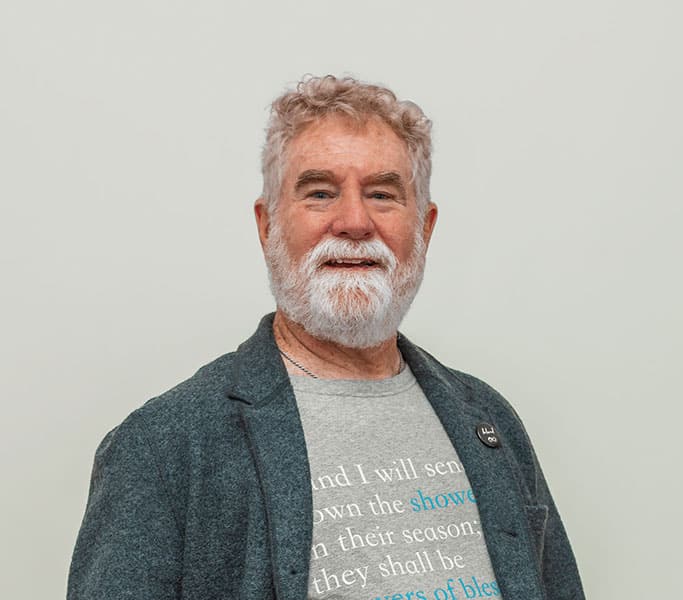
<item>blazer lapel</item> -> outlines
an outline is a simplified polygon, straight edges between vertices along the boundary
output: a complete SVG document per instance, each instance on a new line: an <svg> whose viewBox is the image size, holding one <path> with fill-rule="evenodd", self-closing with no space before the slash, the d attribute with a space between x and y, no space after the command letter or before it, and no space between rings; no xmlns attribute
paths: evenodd
<svg viewBox="0 0 683 600"><path fill-rule="evenodd" d="M263 491L270 534L274 581L276 597L281 600L306 598L312 535L312 501L309 465L304 435L293 391L273 338L271 313L262 320L256 333L239 347L227 396L243 404L241 410ZM406 360L444 427L464 466L476 497L485 537L495 574L505 600L544 600L544 595L537 571L526 516L523 495L512 467L513 459L505 445L504 432L500 432L503 446L491 449L478 440L475 427L483 422L493 422L486 412L472 401L473 390L434 359L400 335L399 345Z"/></svg>
<svg viewBox="0 0 683 600"><path fill-rule="evenodd" d="M529 533L522 491L511 467L511 458L505 445L504 432L500 432L503 446L496 448L488 447L477 438L476 427L483 422L495 424L485 412L471 401L472 390L434 359L400 335L399 345L407 362L442 423L464 467L475 494L486 541L495 574L505 600L544 600L544 594L536 567L537 561L532 551L533 545Z"/></svg>
<svg viewBox="0 0 683 600"><path fill-rule="evenodd" d="M312 535L312 502L309 466L304 436L294 394L286 371L279 356L272 334L272 314L262 320L253 337L239 347L229 390L225 393L232 399L243 403L241 410L263 492L270 535L271 556L276 597L281 600L306 598Z"/></svg>

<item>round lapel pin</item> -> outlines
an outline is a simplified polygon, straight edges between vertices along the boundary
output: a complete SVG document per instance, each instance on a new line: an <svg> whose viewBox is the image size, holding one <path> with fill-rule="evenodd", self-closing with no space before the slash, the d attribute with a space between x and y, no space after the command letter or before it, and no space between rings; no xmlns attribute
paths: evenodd
<svg viewBox="0 0 683 600"><path fill-rule="evenodd" d="M492 424L483 422L477 425L476 431L478 437L482 443L491 448L497 448L501 446L500 438L495 428Z"/></svg>

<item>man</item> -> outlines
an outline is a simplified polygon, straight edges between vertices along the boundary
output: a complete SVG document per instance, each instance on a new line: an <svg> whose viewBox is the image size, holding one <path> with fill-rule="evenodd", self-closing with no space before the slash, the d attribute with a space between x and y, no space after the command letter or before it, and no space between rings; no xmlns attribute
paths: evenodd
<svg viewBox="0 0 683 600"><path fill-rule="evenodd" d="M522 600L584 598L567 537L522 424L507 402L480 380L447 368L396 332L419 287L437 210L428 197L431 166L430 122L415 104L399 101L385 88L330 76L306 79L274 102L263 157L264 190L254 209L277 308L239 349L212 362L188 380L144 405L108 434L97 451L86 513L73 556L68 592L70 599L320 599L442 600L495 597Z"/></svg>

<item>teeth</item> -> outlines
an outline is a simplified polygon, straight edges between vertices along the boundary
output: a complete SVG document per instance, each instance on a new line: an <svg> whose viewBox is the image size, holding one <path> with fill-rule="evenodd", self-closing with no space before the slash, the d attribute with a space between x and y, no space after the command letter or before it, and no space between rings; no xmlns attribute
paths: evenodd
<svg viewBox="0 0 683 600"><path fill-rule="evenodd" d="M360 259L336 259L331 262L335 262L337 264L368 264L368 265L373 263L373 261L364 260Z"/></svg>

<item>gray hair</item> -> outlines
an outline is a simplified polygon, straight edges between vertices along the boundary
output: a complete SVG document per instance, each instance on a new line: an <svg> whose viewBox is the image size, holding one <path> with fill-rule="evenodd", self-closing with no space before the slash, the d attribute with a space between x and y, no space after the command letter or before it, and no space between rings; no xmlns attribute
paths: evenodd
<svg viewBox="0 0 683 600"><path fill-rule="evenodd" d="M429 184L431 173L431 122L417 105L410 101L398 101L394 93L386 87L360 82L350 77L338 78L332 75L322 77L306 76L298 84L295 89L285 92L272 103L265 144L262 152L263 196L268 211L272 213L280 194L288 144L310 123L330 115L342 115L362 126L369 118L378 117L385 123L406 143L412 167L412 180L415 190L419 215L424 214L430 199Z"/></svg>

